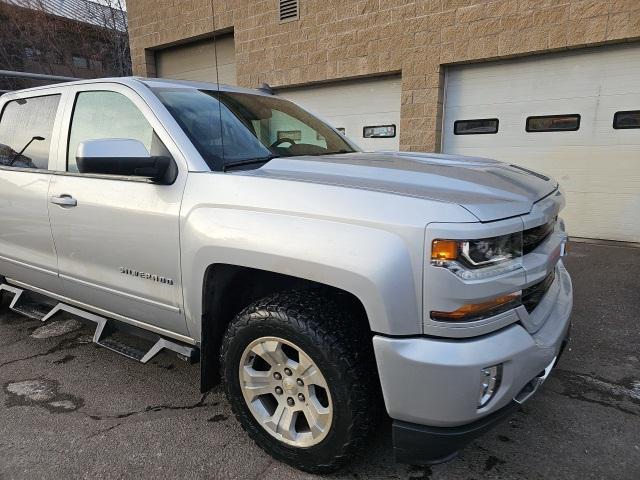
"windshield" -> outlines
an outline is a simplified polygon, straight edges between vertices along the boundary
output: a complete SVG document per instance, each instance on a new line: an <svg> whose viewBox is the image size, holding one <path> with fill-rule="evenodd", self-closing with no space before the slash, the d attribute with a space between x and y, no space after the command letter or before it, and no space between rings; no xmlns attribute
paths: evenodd
<svg viewBox="0 0 640 480"><path fill-rule="evenodd" d="M356 151L343 136L324 123L293 103L275 97L242 93L206 90L161 88L153 90L188 136L212 170L221 170L230 165L278 157L348 153Z"/></svg>

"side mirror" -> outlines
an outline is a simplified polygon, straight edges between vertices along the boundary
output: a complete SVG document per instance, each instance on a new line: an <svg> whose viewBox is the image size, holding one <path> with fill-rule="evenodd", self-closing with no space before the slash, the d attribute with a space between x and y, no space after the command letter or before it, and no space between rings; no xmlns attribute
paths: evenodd
<svg viewBox="0 0 640 480"><path fill-rule="evenodd" d="M171 163L170 157L164 156L151 156L144 145L140 141L132 139L98 139L81 142L78 146L76 156L77 167L80 173L95 174L145 177L157 181L163 179Z"/></svg>

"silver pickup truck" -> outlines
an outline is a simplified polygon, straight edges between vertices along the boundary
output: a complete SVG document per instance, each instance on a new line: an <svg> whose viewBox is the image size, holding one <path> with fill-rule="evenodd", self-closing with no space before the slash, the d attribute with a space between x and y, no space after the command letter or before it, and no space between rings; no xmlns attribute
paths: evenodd
<svg viewBox="0 0 640 480"><path fill-rule="evenodd" d="M336 130L294 104L264 92L211 84L131 78L74 82L9 93L0 98L0 290L10 297L9 308L45 322L63 311L96 324L95 343L145 363L164 349L201 364L201 389L207 391L221 381L238 420L256 443L276 458L306 471L327 472L342 465L360 448L372 429L385 425L383 407L391 419L395 458L402 463L424 464L444 461L530 397L551 372L569 336L572 284L562 262L567 236L559 213L564 205L563 193L555 180L524 168L487 159L412 153L365 153Z"/></svg>

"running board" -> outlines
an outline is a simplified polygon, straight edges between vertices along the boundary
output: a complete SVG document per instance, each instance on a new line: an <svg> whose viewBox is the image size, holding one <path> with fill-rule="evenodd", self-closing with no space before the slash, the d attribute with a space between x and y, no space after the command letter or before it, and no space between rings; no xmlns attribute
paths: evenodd
<svg viewBox="0 0 640 480"><path fill-rule="evenodd" d="M145 364L163 350L173 351L182 360L192 362L197 360L197 350L192 347L178 343L150 332L156 339L155 343L146 351L114 338L113 334L117 329L113 326L118 322L63 303L51 304L44 302L39 302L29 297L29 291L3 283L0 287L0 294L5 291L14 295L8 307L13 311L29 318L45 322L61 312L65 312L84 319L96 324L96 328L93 336L93 342L100 346Z"/></svg>
<svg viewBox="0 0 640 480"><path fill-rule="evenodd" d="M26 298L26 291L22 289L5 284L0 284L0 292L3 290L13 294L12 300L9 306L10 309L22 315L32 319L44 321L43 320L51 308L51 306L44 303L34 301L30 299Z"/></svg>

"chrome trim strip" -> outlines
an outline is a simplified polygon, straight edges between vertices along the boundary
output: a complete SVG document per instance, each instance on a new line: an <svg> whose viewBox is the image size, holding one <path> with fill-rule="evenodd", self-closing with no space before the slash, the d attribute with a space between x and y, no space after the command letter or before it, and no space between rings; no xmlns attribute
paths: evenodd
<svg viewBox="0 0 640 480"><path fill-rule="evenodd" d="M106 287L62 274L59 274L61 279L70 281L101 290L112 294L121 296L130 299L155 306L171 311L175 313L180 313L181 309L177 307L145 298Z"/></svg>
<svg viewBox="0 0 640 480"><path fill-rule="evenodd" d="M136 320L96 307L80 302L71 299L67 297L50 292L10 278L6 278L6 282L12 285L24 288L74 306L93 312L97 314L106 316L143 329L151 331L158 334L172 338L191 345L195 345L196 341L192 338L167 330Z"/></svg>
<svg viewBox="0 0 640 480"><path fill-rule="evenodd" d="M462 252L465 259L471 264L475 267L487 265L496 265L512 259L503 255L498 257L494 260L489 260L478 262L474 261L470 256L469 251L470 245L470 241L462 241ZM519 232L514 232L511 235L518 233Z"/></svg>

